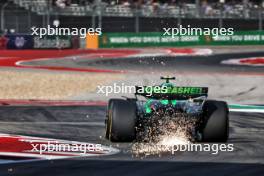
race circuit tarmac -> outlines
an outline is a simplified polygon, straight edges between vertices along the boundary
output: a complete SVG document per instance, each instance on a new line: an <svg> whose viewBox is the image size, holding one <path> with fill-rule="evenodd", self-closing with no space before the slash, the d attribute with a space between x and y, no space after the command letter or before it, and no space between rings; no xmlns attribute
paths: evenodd
<svg viewBox="0 0 264 176"><path fill-rule="evenodd" d="M13 163L1 164L0 169L1 176L8 175L22 176L29 175L36 175L40 176L51 175L61 176L66 175L104 175L108 174L123 175L185 175L203 175L208 174L221 175L230 175L230 173L240 176L253 175L263 175L264 169L264 155L263 151L264 139L263 140L264 132L263 128L264 122L264 114L252 113L230 113L230 140L227 142L234 144L235 150L232 152L220 152L217 156L206 152L195 152L177 153L173 155L169 154L162 156L151 156L143 158L132 157L130 150L132 144L112 144L115 147L121 149L121 152L115 155L100 157L93 157L57 160L31 161ZM103 138L104 130L105 106L58 106L54 107L50 106L0 106L0 112L1 116L0 129L1 133L15 134L71 140L86 142L91 142L110 145L110 143Z"/></svg>
<svg viewBox="0 0 264 176"><path fill-rule="evenodd" d="M184 56L150 56L118 58L96 58L88 59L84 57L68 57L64 59L55 59L57 60L48 59L23 62L22 65L29 66L56 67L76 68L80 69L91 68L96 69L120 71L147 72L156 72L165 71L183 73L210 73L245 74L264 74L264 69L262 66L258 67L250 66L242 66L221 64L221 62L230 59L236 59L254 57L260 57L264 56L264 52L249 52L247 53L225 53L209 55L201 56L190 56L192 55Z"/></svg>

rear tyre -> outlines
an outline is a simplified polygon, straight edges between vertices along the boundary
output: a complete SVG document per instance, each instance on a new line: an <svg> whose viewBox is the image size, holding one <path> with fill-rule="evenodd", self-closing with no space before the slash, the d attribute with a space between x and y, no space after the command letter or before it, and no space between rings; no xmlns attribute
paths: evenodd
<svg viewBox="0 0 264 176"><path fill-rule="evenodd" d="M222 101L207 100L204 104L204 116L202 134L202 141L205 142L225 142L228 140L229 134L229 112L227 103Z"/></svg>
<svg viewBox="0 0 264 176"><path fill-rule="evenodd" d="M105 138L108 139L109 139L109 134L110 128L109 130L110 125L109 122L111 121L108 120L109 118L110 111L112 107L113 101L120 100L122 99L110 99L108 102L107 110L105 122L105 128L106 126L105 131Z"/></svg>
<svg viewBox="0 0 264 176"><path fill-rule="evenodd" d="M135 130L137 118L136 113L136 104L135 102L121 99L110 99L108 105L107 117L106 124L106 138L113 142L132 142L136 137L136 128Z"/></svg>

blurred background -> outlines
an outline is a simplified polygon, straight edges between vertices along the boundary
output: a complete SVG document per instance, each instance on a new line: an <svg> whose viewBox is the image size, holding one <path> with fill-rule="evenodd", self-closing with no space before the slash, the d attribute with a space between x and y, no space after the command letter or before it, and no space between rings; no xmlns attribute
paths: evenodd
<svg viewBox="0 0 264 176"><path fill-rule="evenodd" d="M29 33L32 26L39 27L45 27L49 24L52 25L55 20L59 20L60 27L75 27L80 28L101 27L104 32L161 32L163 27L176 27L180 24L184 26L189 25L192 27L207 27L211 28L216 27L231 27L237 30L263 30L263 16L264 0L108 0L41 0L0 0L0 12L1 32L7 32L7 30L17 33Z"/></svg>

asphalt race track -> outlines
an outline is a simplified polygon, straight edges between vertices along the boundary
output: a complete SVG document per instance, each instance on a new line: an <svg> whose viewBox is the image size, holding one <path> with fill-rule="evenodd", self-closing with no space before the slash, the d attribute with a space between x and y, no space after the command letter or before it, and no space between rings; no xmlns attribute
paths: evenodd
<svg viewBox="0 0 264 176"><path fill-rule="evenodd" d="M105 157L101 157L59 160L51 160L3 164L0 165L0 171L1 175L16 175L14 176L36 175L40 176L51 175L61 176L66 175L104 175L108 174L123 175L151 175L155 174L166 175L199 175L212 174L221 176L233 174L238 176L247 175L263 175L264 169L264 159L263 147L264 143L263 136L264 135L263 124L264 115L260 114L230 113L230 139L228 143L233 143L235 147L235 151L231 152L222 152L217 155L213 155L209 153L198 152L196 153L179 153L172 155L165 155L160 157L154 156L147 157L143 159L139 158L132 158L132 154L129 152L130 144L121 144L118 148L122 148L122 152L118 154ZM104 124L105 106L62 106L52 107L2 106L0 109L1 118L0 127L1 132L12 134L16 134L31 135L43 137L56 138L86 142L93 142L105 144L110 144L101 137L104 133Z"/></svg>
<svg viewBox="0 0 264 176"><path fill-rule="evenodd" d="M135 58L123 59L122 58L118 59L110 59L108 60L91 62L83 61L77 62L77 65L81 66L85 65L89 66L93 66L97 68L109 68L117 70L121 68L127 70L138 70L142 71L146 70L157 71L157 70L162 71L170 71L185 72L189 71L193 72L210 73L221 73L225 72L234 73L244 73L242 72L252 73L263 72L263 67L258 67L240 66L239 67L230 65L224 65L219 63L224 60L236 58L242 58L263 56L264 52L260 52L258 53L254 53L232 54L219 54L211 56L180 56L174 57L170 56L150 57Z"/></svg>
<svg viewBox="0 0 264 176"><path fill-rule="evenodd" d="M108 69L126 71L152 71L156 72L161 71L186 72L205 73L253 73L251 74L259 73L263 73L263 67L240 66L228 65L221 64L222 61L230 59L236 59L252 57L259 57L264 56L264 52L256 52L252 53L251 52L247 53L217 54L205 56L179 56L175 57L171 56L140 57L115 58L99 59L91 59L77 58L70 57L65 59L51 60L46 59L26 62L23 62L23 65L36 66L49 66L77 68L87 68Z"/></svg>
<svg viewBox="0 0 264 176"><path fill-rule="evenodd" d="M205 152L191 152L177 153L173 155L167 154L160 156L149 156L145 158L132 157L130 150L132 144L112 144L104 139L104 123L106 107L102 105L98 106L93 106L0 106L0 132L2 133L61 139L76 141L97 143L107 145L112 145L117 148L122 149L120 153L114 155L99 157L94 157L57 160L21 161L0 164L0 176L10 175L19 176L26 176L30 175L39 176L53 175L58 176L99 175L190 175L214 175L218 176L231 175L239 176L256 175L262 176L264 172L264 113L252 113L230 112L230 140L227 142L234 144L235 151L231 152L221 152L216 155ZM255 53L233 54L220 54L209 56L197 56L157 57L106 59L91 59L88 61L84 59L68 59L32 61L22 64L31 65L58 66L84 68L87 67L121 70L138 71L170 71L204 73L231 73L264 74L264 67L237 66L221 65L220 62L227 59L264 56L264 52L259 52Z"/></svg>

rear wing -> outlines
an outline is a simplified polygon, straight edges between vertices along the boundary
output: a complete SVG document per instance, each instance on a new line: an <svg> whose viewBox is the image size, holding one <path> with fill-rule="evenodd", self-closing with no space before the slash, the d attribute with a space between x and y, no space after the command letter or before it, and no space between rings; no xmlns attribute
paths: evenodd
<svg viewBox="0 0 264 176"><path fill-rule="evenodd" d="M208 96L208 87L184 87L168 86L170 87L164 86L136 86L136 95L140 95L146 97L146 98L161 99L174 99L183 100L191 98L195 98L203 96Z"/></svg>

